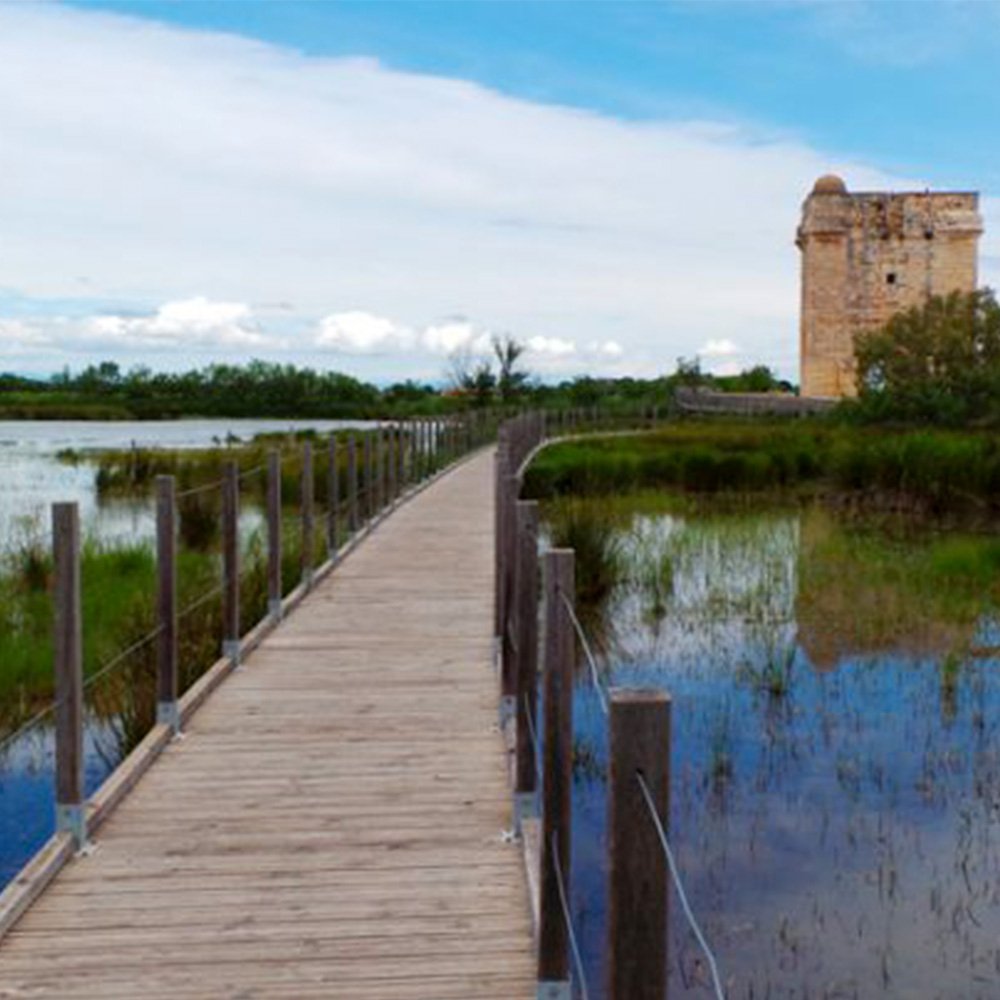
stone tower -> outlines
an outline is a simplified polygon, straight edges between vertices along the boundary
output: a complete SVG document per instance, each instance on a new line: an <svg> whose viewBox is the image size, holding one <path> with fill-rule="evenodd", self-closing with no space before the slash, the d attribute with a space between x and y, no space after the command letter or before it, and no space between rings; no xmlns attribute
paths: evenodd
<svg viewBox="0 0 1000 1000"><path fill-rule="evenodd" d="M841 178L830 175L819 178L804 204L796 242L802 253L800 334L801 395L815 397L855 396L854 340L856 333L883 325L893 314L924 303L932 295L975 290L977 279L977 243L982 230L977 193L956 192L890 193L849 193Z"/></svg>

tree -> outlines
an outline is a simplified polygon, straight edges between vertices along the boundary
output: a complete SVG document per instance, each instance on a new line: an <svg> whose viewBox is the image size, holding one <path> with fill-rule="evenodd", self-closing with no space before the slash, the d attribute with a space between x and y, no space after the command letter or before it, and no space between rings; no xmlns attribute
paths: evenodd
<svg viewBox="0 0 1000 1000"><path fill-rule="evenodd" d="M509 403L526 389L529 377L528 372L517 368L518 362L525 350L525 346L509 335L494 335L491 340L493 358L478 356L467 350L460 350L453 353L449 358L448 380L455 389L460 391L476 406L487 405L496 395L504 403ZM494 371L494 359L498 369Z"/></svg>
<svg viewBox="0 0 1000 1000"><path fill-rule="evenodd" d="M931 297L926 304L896 315L884 327L857 337L855 348L861 409L868 416L939 423L959 424L1000 418L1000 306L990 288L973 292Z"/></svg>
<svg viewBox="0 0 1000 1000"><path fill-rule="evenodd" d="M516 369L517 363L525 351L525 346L509 335L494 335L492 339L492 347L499 366L499 373L497 377L497 387L502 402L509 402L523 390L528 379L528 372Z"/></svg>
<svg viewBox="0 0 1000 1000"><path fill-rule="evenodd" d="M496 379L488 358L475 357L469 350L457 350L449 357L448 380L453 388L467 397L473 406L486 406L492 401L496 388Z"/></svg>

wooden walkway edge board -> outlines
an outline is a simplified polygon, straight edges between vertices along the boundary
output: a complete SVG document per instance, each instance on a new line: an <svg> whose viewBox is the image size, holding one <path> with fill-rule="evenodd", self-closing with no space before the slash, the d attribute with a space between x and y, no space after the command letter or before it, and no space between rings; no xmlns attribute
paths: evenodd
<svg viewBox="0 0 1000 1000"><path fill-rule="evenodd" d="M448 1000L459 997L528 998L535 994L531 915L520 844L509 842L510 806L492 660L493 515L492 452L482 452L438 479L382 520L362 545L301 597L295 613L255 640L256 651L213 692L187 720L184 739L168 743L155 731L136 752L136 775L122 777L105 793L95 850L58 868L69 848L55 843L33 879L33 901L0 943L0 997L334 997L387 1000Z"/></svg>

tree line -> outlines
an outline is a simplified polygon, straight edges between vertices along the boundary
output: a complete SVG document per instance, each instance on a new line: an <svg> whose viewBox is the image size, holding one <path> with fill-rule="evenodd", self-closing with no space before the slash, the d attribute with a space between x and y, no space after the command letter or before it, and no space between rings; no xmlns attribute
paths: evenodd
<svg viewBox="0 0 1000 1000"><path fill-rule="evenodd" d="M445 384L407 380L380 387L342 373L256 360L241 365L215 364L182 372L154 372L144 365L125 370L115 361L102 361L72 375L67 369L49 379L34 380L11 374L0 374L0 416L65 419L86 417L147 419L189 416L228 417L367 418L381 416L431 415L490 406L528 406L559 408L600 406L621 411L669 406L676 384L707 384L728 391L788 389L765 368L754 368L739 376L718 378L702 373L695 362L680 361L675 373L655 379L578 377L555 383L543 383L523 365L524 347L513 338L496 339L490 357L453 359Z"/></svg>

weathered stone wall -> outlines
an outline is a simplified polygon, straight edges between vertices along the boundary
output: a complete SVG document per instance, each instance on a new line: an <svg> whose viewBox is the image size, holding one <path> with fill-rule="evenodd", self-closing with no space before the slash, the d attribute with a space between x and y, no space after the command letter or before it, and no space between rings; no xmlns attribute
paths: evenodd
<svg viewBox="0 0 1000 1000"><path fill-rule="evenodd" d="M801 390L802 396L835 397L855 394L854 337L861 331L881 326L895 313L923 303L932 294L974 290L977 279L977 243L982 230L977 193L848 193L840 178L821 177L805 202L796 241L802 252L800 342Z"/></svg>

